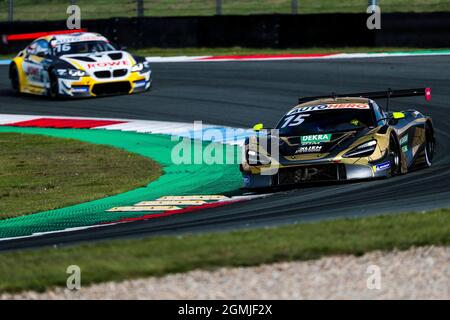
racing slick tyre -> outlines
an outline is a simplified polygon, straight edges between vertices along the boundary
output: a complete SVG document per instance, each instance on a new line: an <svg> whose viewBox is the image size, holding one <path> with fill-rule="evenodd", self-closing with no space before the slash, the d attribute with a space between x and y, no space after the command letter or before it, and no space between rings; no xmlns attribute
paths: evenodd
<svg viewBox="0 0 450 320"><path fill-rule="evenodd" d="M397 141L394 136L391 135L389 145L389 158L391 165L391 173L390 171L391 176L395 176L401 174L401 160L399 144L398 145Z"/></svg>
<svg viewBox="0 0 450 320"><path fill-rule="evenodd" d="M59 86L58 82L57 77L52 71L50 74L50 87L48 93L49 97L53 99L57 99L60 98L59 90Z"/></svg>
<svg viewBox="0 0 450 320"><path fill-rule="evenodd" d="M426 139L424 153L425 166L427 167L431 167L434 154L435 150L435 143L432 132L428 125L425 127L426 135Z"/></svg>
<svg viewBox="0 0 450 320"><path fill-rule="evenodd" d="M12 91L16 94L19 94L20 92L20 83L19 76L16 64L12 64L10 70L10 75L11 87Z"/></svg>

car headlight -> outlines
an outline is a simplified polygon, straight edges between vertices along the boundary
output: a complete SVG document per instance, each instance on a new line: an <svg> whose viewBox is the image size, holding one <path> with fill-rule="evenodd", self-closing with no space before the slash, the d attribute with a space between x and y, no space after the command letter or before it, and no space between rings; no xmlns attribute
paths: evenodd
<svg viewBox="0 0 450 320"><path fill-rule="evenodd" d="M363 157L370 156L375 150L377 145L377 141L375 140L371 140L358 146L354 148L348 152L344 154L344 157Z"/></svg>
<svg viewBox="0 0 450 320"><path fill-rule="evenodd" d="M147 61L143 61L145 62L138 63L133 66L132 65L131 72L140 72L144 70L149 70L150 68L149 62Z"/></svg>
<svg viewBox="0 0 450 320"><path fill-rule="evenodd" d="M69 69L69 75L75 77L82 77L87 75L88 74L84 71L75 69Z"/></svg>
<svg viewBox="0 0 450 320"><path fill-rule="evenodd" d="M132 65L131 71L134 72L139 72L143 70L144 66L142 63L139 63L137 64L133 66Z"/></svg>
<svg viewBox="0 0 450 320"><path fill-rule="evenodd" d="M62 77L77 78L87 76L88 74L84 71L76 69L57 69L57 72L58 76Z"/></svg>
<svg viewBox="0 0 450 320"><path fill-rule="evenodd" d="M249 165L266 165L271 164L271 160L270 157L260 154L257 152L253 150L248 150L247 153L247 161Z"/></svg>

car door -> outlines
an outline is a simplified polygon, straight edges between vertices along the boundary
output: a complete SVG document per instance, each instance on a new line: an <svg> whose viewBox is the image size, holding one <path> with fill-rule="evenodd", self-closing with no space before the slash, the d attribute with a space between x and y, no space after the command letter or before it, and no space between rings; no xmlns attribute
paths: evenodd
<svg viewBox="0 0 450 320"><path fill-rule="evenodd" d="M45 60L49 53L49 49L47 41L41 39L34 42L26 48L25 56L23 62L23 70L26 80L26 86L28 90L35 93L39 93L45 89L45 85L48 77L44 71L44 65L43 61Z"/></svg>

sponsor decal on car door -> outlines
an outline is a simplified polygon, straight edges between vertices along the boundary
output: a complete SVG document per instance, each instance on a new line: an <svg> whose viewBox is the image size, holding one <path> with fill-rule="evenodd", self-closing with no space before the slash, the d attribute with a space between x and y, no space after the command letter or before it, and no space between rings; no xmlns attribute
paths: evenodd
<svg viewBox="0 0 450 320"><path fill-rule="evenodd" d="M26 77L27 81L28 84L37 87L44 87L44 82L43 67L41 63L43 59L42 57L38 57L34 55L30 55L24 59L23 64L23 71Z"/></svg>

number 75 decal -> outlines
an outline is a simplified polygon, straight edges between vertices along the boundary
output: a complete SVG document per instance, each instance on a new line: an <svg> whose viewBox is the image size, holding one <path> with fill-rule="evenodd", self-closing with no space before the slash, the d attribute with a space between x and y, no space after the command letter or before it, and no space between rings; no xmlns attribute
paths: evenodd
<svg viewBox="0 0 450 320"><path fill-rule="evenodd" d="M298 126L304 122L306 117L308 117L311 115L307 114L301 114L297 115L292 115L285 118L284 121L285 121L281 128L285 128L287 126Z"/></svg>

